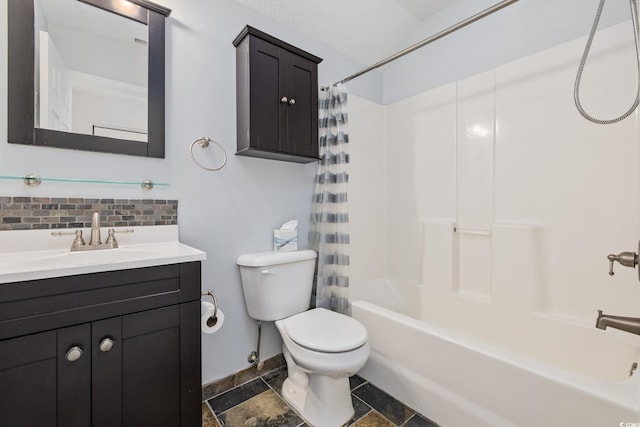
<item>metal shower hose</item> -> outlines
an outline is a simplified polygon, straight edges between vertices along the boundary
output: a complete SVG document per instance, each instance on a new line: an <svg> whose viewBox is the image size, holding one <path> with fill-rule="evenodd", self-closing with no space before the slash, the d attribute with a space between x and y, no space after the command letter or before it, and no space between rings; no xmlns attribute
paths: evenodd
<svg viewBox="0 0 640 427"><path fill-rule="evenodd" d="M633 113L640 103L640 74L639 31L636 0L630 0L631 17L633 26L636 58L638 77L638 85L635 100L630 108L621 116L611 119L606 120L594 118L585 111L580 101L579 95L579 91L582 75L587 59L604 6L605 0L600 1L587 43L579 65L574 87L574 100L577 108L581 115L591 122L599 124L612 124L621 121L628 117Z"/></svg>

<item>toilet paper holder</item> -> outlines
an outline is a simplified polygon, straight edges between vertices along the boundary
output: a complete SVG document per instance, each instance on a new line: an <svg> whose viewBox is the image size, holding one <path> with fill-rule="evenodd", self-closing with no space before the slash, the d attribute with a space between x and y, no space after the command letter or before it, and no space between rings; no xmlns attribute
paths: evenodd
<svg viewBox="0 0 640 427"><path fill-rule="evenodd" d="M212 316L208 319L207 323L212 322L216 322L218 309L218 304L217 299L215 295L211 290L209 290L201 292L201 296L209 296L211 297L213 301L214 309Z"/></svg>

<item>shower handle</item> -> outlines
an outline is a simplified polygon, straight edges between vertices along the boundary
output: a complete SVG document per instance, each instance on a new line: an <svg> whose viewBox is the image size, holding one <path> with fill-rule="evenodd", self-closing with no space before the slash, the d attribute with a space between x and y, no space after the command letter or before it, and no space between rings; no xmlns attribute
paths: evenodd
<svg viewBox="0 0 640 427"><path fill-rule="evenodd" d="M612 276L614 275L614 262L618 261L617 262L623 266L634 268L638 265L638 254L634 252L624 252L617 254L610 254L606 257L609 261L609 275ZM638 252L640 252L640 241L639 246ZM639 281L640 279L640 269L639 271Z"/></svg>

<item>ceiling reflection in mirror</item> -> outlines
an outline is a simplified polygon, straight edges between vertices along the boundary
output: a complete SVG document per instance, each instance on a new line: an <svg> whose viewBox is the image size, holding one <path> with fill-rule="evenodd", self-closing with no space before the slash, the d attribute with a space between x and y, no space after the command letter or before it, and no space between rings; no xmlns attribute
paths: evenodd
<svg viewBox="0 0 640 427"><path fill-rule="evenodd" d="M53 130L147 142L147 81L148 77L147 26L141 23L75 0L34 0L35 18L35 127ZM121 0L123 7L131 3Z"/></svg>

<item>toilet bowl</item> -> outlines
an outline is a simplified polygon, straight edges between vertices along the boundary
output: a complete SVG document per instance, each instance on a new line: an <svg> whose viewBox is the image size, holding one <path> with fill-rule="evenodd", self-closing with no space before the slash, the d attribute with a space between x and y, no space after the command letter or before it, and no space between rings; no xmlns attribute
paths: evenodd
<svg viewBox="0 0 640 427"><path fill-rule="evenodd" d="M283 384L282 395L300 414L316 427L334 427L342 425L352 417L354 412L350 394L349 378L361 369L368 359L369 347L367 340L367 332L363 325L350 317L321 308L317 308L275 322L283 340L283 353L288 367L288 377Z"/></svg>
<svg viewBox="0 0 640 427"><path fill-rule="evenodd" d="M283 353L287 364L288 376L283 385L282 396L314 427L340 427L355 414L350 393L349 378L363 367L369 355L368 335L365 327L353 318L321 308L309 309L316 253L309 250L285 253L271 252L243 255L238 258L245 301L249 317L261 321L274 321L283 341Z"/></svg>

